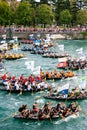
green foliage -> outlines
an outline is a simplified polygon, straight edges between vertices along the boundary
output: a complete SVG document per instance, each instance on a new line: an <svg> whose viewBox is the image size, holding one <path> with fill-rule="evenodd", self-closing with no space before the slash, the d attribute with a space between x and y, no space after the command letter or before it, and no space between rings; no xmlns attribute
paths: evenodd
<svg viewBox="0 0 87 130"><path fill-rule="evenodd" d="M76 24L76 16L79 9L77 6L77 4L76 0L72 0L74 1L70 2L71 6L70 4L70 11L72 16L72 20L71 23L72 21L72 26Z"/></svg>
<svg viewBox="0 0 87 130"><path fill-rule="evenodd" d="M85 38L87 36L87 32L81 32L81 33Z"/></svg>
<svg viewBox="0 0 87 130"><path fill-rule="evenodd" d="M22 0L19 5L19 3L13 0L11 0L11 3L9 7L8 3L5 1L7 0L0 0L0 24L2 25L6 25L14 23L18 25L28 25L28 26L37 24L42 24L46 25L46 24L50 25L53 24L53 20L55 20L56 21L58 25L63 24L70 24L75 25L79 24L81 25L86 23L87 21L87 10L81 10L87 8L87 0L40 0L40 2L36 2L35 0Z"/></svg>
<svg viewBox="0 0 87 130"><path fill-rule="evenodd" d="M77 19L76 20L77 24L83 25L84 24L87 22L87 10L79 10L77 13L77 18L76 16Z"/></svg>
<svg viewBox="0 0 87 130"><path fill-rule="evenodd" d="M34 15L34 9L30 6L32 5L28 3L30 2L23 2L21 3L20 3L15 12L15 23L19 25L30 25L32 22Z"/></svg>
<svg viewBox="0 0 87 130"><path fill-rule="evenodd" d="M39 24L45 24L43 25L49 24L50 26L53 22L54 15L52 11L51 7L45 4L42 4L38 6L36 11L37 17Z"/></svg>
<svg viewBox="0 0 87 130"><path fill-rule="evenodd" d="M11 11L9 6L7 2L0 2L0 24L3 25L8 25L11 18Z"/></svg>
<svg viewBox="0 0 87 130"><path fill-rule="evenodd" d="M69 11L69 10L66 9L66 10L61 11L59 21L60 19L60 23L69 25L71 23L71 19L72 17Z"/></svg>
<svg viewBox="0 0 87 130"><path fill-rule="evenodd" d="M64 9L68 9L69 11L70 7L70 1L68 0L64 1L66 0L58 0L56 4L55 11L56 20L59 25L60 23L60 19L59 21L61 11L66 10Z"/></svg>

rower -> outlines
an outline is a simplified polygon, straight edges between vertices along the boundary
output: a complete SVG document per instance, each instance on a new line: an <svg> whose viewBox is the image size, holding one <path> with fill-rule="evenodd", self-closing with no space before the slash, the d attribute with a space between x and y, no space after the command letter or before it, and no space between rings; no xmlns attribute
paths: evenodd
<svg viewBox="0 0 87 130"><path fill-rule="evenodd" d="M24 78L22 73L19 78L20 81L22 82Z"/></svg>
<svg viewBox="0 0 87 130"><path fill-rule="evenodd" d="M11 82L14 83L15 83L16 79L16 76L13 75L11 78Z"/></svg>
<svg viewBox="0 0 87 130"><path fill-rule="evenodd" d="M15 84L16 90L19 90L19 82L18 84L19 80L16 80Z"/></svg>
<svg viewBox="0 0 87 130"><path fill-rule="evenodd" d="M27 111L27 104L24 104L26 105L22 105L19 109L20 115L22 117L26 117L28 109Z"/></svg>
<svg viewBox="0 0 87 130"><path fill-rule="evenodd" d="M29 82L27 86L27 88L29 91L32 90L31 83Z"/></svg>
<svg viewBox="0 0 87 130"><path fill-rule="evenodd" d="M33 105L33 110L32 108L33 114L36 114L39 110L37 106L39 104L35 103Z"/></svg>

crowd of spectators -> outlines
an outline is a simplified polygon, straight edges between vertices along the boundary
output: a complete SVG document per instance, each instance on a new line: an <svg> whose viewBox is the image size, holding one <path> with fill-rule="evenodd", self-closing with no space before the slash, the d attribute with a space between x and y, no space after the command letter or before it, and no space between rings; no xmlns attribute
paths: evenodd
<svg viewBox="0 0 87 130"><path fill-rule="evenodd" d="M40 28L26 27L20 27L22 26L16 27L12 26L10 27L13 33L14 32L23 33L21 32L25 33L29 32L27 33L35 33L39 32L44 33L61 33L59 34L68 33L66 34L71 33L78 33L87 31L87 26L81 26L83 27L77 26L72 28L68 27L67 29L67 27L65 28L61 27L63 28L57 27L59 26L53 27L44 28ZM0 33L4 33L2 32L6 33L9 29L9 27L5 27L1 26L0 29Z"/></svg>

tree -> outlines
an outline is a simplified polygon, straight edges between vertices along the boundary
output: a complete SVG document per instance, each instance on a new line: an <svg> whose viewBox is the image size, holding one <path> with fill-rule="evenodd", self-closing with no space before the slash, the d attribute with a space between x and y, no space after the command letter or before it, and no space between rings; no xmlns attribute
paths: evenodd
<svg viewBox="0 0 87 130"><path fill-rule="evenodd" d="M38 6L36 12L37 19L39 24L44 24L44 28L46 24L51 25L53 23L54 15L52 11L51 7L46 4L42 4Z"/></svg>
<svg viewBox="0 0 87 130"><path fill-rule="evenodd" d="M79 10L77 13L77 15L76 20L77 24L84 25L87 21L87 10Z"/></svg>
<svg viewBox="0 0 87 130"><path fill-rule="evenodd" d="M76 16L79 9L77 6L77 4L76 0L71 0L70 3L70 12L72 16L72 21L71 19L72 27L75 23L76 25Z"/></svg>
<svg viewBox="0 0 87 130"><path fill-rule="evenodd" d="M3 25L8 25L11 18L11 11L9 6L7 2L0 1L0 24Z"/></svg>
<svg viewBox="0 0 87 130"><path fill-rule="evenodd" d="M32 6L29 2L25 1L25 2L20 3L15 12L15 23L20 25L24 25L24 26L32 24L32 23L34 16L34 8L32 8Z"/></svg>
<svg viewBox="0 0 87 130"><path fill-rule="evenodd" d="M71 23L71 19L72 17L69 11L69 10L66 9L66 10L61 11L59 20L61 21L59 22L65 25L69 25Z"/></svg>
<svg viewBox="0 0 87 130"><path fill-rule="evenodd" d="M58 0L56 4L55 11L55 17L58 25L59 24L61 24L59 22L60 12L66 9L66 1L64 0Z"/></svg>
<svg viewBox="0 0 87 130"><path fill-rule="evenodd" d="M15 12L17 7L19 4L19 3L13 0L13 2L12 0L10 4L11 14L11 18L10 23L14 23L15 16Z"/></svg>

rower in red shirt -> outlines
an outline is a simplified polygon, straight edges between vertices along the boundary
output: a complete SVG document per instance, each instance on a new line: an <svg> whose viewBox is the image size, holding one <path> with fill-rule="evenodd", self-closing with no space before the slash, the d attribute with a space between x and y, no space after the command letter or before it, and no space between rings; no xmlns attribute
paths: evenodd
<svg viewBox="0 0 87 130"><path fill-rule="evenodd" d="M24 78L22 73L19 78L20 81L23 81Z"/></svg>
<svg viewBox="0 0 87 130"><path fill-rule="evenodd" d="M27 81L27 78L24 78L22 82L22 86L23 84L24 86Z"/></svg>
<svg viewBox="0 0 87 130"><path fill-rule="evenodd" d="M16 76L13 75L11 78L11 82L14 83L15 83L16 79Z"/></svg>

